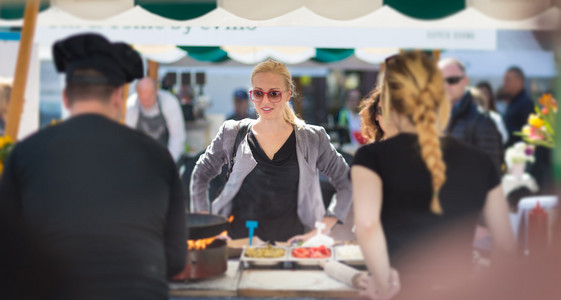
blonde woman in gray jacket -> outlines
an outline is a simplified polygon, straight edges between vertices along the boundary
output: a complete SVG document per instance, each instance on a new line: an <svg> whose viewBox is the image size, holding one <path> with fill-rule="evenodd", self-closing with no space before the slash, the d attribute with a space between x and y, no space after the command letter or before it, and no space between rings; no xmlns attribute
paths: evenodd
<svg viewBox="0 0 561 300"><path fill-rule="evenodd" d="M306 240L315 234L314 223L323 220L328 231L339 222L344 222L352 203L351 183L348 174L350 169L342 157L329 142L329 138L323 127L308 125L294 114L289 102L294 93L291 74L284 64L269 59L254 68L251 77L250 97L259 116L257 120L227 121L223 124L214 140L198 161L191 178L191 212L209 212L211 208L208 191L210 181L220 173L222 166L232 160L234 144L241 124L245 122L249 129L237 147L233 168L223 190L212 203L212 213L235 217L228 232L233 239L247 237L246 220L258 220L258 226L255 233L260 239L268 241L293 241L297 239ZM327 212L324 207L320 188L318 170L328 177L336 190L336 194L332 200Z"/></svg>

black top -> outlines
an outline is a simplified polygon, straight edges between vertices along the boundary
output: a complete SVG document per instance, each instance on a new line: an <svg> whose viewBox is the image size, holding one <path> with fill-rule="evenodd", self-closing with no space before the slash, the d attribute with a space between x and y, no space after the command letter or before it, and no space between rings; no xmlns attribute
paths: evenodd
<svg viewBox="0 0 561 300"><path fill-rule="evenodd" d="M520 132L525 124L526 125L529 115L534 112L534 103L528 95L525 90L521 90L515 97L513 97L508 105L504 116L504 120L506 128L508 132L509 136L508 140L505 146L505 149L515 144L516 142L521 141L521 137L513 134L515 132Z"/></svg>
<svg viewBox="0 0 561 300"><path fill-rule="evenodd" d="M475 147L483 151L488 154L495 165L497 172L500 172L503 155L502 141L501 136L494 123L488 113L483 113L479 111L470 93L466 92L459 102L454 106L447 130L449 135Z"/></svg>
<svg viewBox="0 0 561 300"><path fill-rule="evenodd" d="M74 117L61 124L49 127L18 143L7 163L0 186L0 210L18 217L25 225L41 250L52 255L53 264L64 274L63 291L69 294L59 299L167 299L168 287L166 278L182 270L185 262L186 242L185 212L182 188L175 165L166 148L159 145L148 136L99 115L83 115Z"/></svg>
<svg viewBox="0 0 561 300"><path fill-rule="evenodd" d="M381 217L392 265L399 260L400 250L408 250L416 240L426 236L430 233L432 238L440 236L433 230L446 229L460 219L466 222L464 227L455 233L457 246L464 251L467 261L471 258L471 247L477 215L482 209L488 191L499 184L499 177L489 157L481 151L450 137L442 138L443 158L446 165L446 181L441 190L439 196L444 214L439 216L430 211L430 202L432 198L432 187L430 174L421 156L417 136L413 134L400 134L383 142L363 146L357 151L353 164L369 168L381 177L383 194Z"/></svg>
<svg viewBox="0 0 561 300"><path fill-rule="evenodd" d="M251 129L248 134L248 141L253 156L257 163L254 169L248 174L233 201L232 213L234 217L230 232L231 238L241 238L249 236L246 226L246 220L258 220L258 227L254 232L263 241L285 241L295 235L303 233L304 229L297 213L297 202L299 171L296 150L296 139L294 131L271 160L262 149Z"/></svg>

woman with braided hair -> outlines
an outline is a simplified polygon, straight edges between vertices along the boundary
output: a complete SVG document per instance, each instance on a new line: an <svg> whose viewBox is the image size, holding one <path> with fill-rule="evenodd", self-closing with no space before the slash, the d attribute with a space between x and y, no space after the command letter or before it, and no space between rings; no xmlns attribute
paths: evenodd
<svg viewBox="0 0 561 300"><path fill-rule="evenodd" d="M409 52L386 59L386 71L382 84L381 100L383 104L383 114L399 133L383 141L364 146L357 151L351 170L356 230L356 234L371 275L362 277L362 294L373 299L390 299L398 293L402 284L405 290L422 280L428 290L435 285L450 285L450 281L445 282L433 275L437 274L437 260L450 255L441 252L453 244L455 252L452 258L454 271L465 271L471 261L473 237L478 215L481 211L493 236L495 249L508 252L514 249L514 238L510 228L507 204L502 194L499 178L489 157L484 153L452 138L440 136L447 124L450 110L445 94L442 75L431 58L421 52ZM419 256L427 250L431 253L431 262L419 268L420 263L426 263L426 259ZM445 230L454 228L453 243L445 238ZM462 278L467 273L460 273L460 277L449 276L444 280Z"/></svg>

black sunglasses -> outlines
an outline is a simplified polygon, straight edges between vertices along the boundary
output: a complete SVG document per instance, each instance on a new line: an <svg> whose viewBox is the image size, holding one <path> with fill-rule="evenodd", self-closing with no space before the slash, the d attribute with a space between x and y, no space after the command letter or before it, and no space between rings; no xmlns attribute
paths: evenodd
<svg viewBox="0 0 561 300"><path fill-rule="evenodd" d="M452 77L447 77L444 79L447 84L452 85L458 84L464 77L465 76L450 76Z"/></svg>

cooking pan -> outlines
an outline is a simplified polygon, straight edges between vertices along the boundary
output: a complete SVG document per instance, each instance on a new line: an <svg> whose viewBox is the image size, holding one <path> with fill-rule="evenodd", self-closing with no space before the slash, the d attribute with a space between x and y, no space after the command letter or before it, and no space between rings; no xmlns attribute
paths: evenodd
<svg viewBox="0 0 561 300"><path fill-rule="evenodd" d="M217 215L190 213L186 215L187 220L186 225L189 233L188 238L191 240L195 240L214 237L214 236L218 235L227 229L227 221L224 217Z"/></svg>

